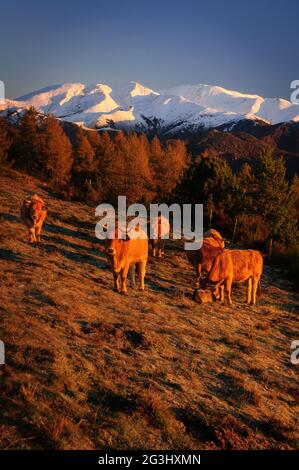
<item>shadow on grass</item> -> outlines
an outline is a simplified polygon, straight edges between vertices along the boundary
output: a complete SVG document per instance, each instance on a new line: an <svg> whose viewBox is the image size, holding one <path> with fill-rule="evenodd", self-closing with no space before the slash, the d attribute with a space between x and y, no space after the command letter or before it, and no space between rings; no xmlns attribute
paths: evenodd
<svg viewBox="0 0 299 470"><path fill-rule="evenodd" d="M12 250L8 249L0 248L0 258L5 260L7 261L20 262L22 261L22 257L18 254L14 253Z"/></svg>

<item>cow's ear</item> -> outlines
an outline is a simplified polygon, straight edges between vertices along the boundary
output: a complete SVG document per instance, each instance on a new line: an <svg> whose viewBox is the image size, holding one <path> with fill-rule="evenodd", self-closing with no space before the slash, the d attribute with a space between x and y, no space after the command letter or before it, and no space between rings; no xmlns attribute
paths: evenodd
<svg viewBox="0 0 299 470"><path fill-rule="evenodd" d="M42 208L42 210L47 211L48 211L48 209L46 205L45 204Z"/></svg>

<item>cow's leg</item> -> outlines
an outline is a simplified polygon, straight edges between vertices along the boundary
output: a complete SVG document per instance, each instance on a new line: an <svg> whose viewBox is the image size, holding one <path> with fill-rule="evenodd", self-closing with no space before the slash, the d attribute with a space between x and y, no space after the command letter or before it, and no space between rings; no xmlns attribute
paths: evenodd
<svg viewBox="0 0 299 470"><path fill-rule="evenodd" d="M135 289L136 285L135 281L136 267L137 266L133 265L129 268L129 272L130 284L133 289Z"/></svg>
<svg viewBox="0 0 299 470"><path fill-rule="evenodd" d="M225 280L225 288L227 296L227 301L230 306L232 304L231 295L232 281L230 279L226 279L228 280Z"/></svg>
<svg viewBox="0 0 299 470"><path fill-rule="evenodd" d="M220 286L217 284L214 289L213 292L213 294L216 300L220 300Z"/></svg>
<svg viewBox="0 0 299 470"><path fill-rule="evenodd" d="M35 232L35 228L30 227L29 229L28 227L29 235L29 243L34 243L36 240Z"/></svg>
<svg viewBox="0 0 299 470"><path fill-rule="evenodd" d="M114 290L118 292L120 292L119 279L119 273L114 272L113 274L114 278Z"/></svg>
<svg viewBox="0 0 299 470"><path fill-rule="evenodd" d="M220 300L222 303L224 300L224 285L222 284L217 284L213 293L216 299L216 300Z"/></svg>
<svg viewBox="0 0 299 470"><path fill-rule="evenodd" d="M216 299L216 300L220 300L222 303L224 300L224 285L222 284L217 284L214 291L214 295Z"/></svg>
<svg viewBox="0 0 299 470"><path fill-rule="evenodd" d="M139 263L139 275L140 285L139 290L143 290L145 289L144 282L145 275L146 269L146 261L143 261Z"/></svg>
<svg viewBox="0 0 299 470"><path fill-rule="evenodd" d="M36 241L39 242L40 242L40 241L42 226L40 225L41 226L37 226L35 230L36 236Z"/></svg>
<svg viewBox="0 0 299 470"><path fill-rule="evenodd" d="M256 303L256 296L259 280L258 276L253 278L252 295L252 304L255 305Z"/></svg>
<svg viewBox="0 0 299 470"><path fill-rule="evenodd" d="M154 258L156 255L157 250L156 245L156 240L152 240L152 253Z"/></svg>
<svg viewBox="0 0 299 470"><path fill-rule="evenodd" d="M220 287L220 299L222 303L224 300L224 286L223 283Z"/></svg>
<svg viewBox="0 0 299 470"><path fill-rule="evenodd" d="M129 268L129 266L125 266L121 271L121 288L120 293L124 295L127 293L126 282L127 277Z"/></svg>
<svg viewBox="0 0 299 470"><path fill-rule="evenodd" d="M162 258L162 257L164 253L164 240L160 239L158 242L158 248L159 246L158 253L158 257L161 258Z"/></svg>
<svg viewBox="0 0 299 470"><path fill-rule="evenodd" d="M201 271L201 264L198 264L195 269L196 269L196 280L195 287L198 288L200 287Z"/></svg>
<svg viewBox="0 0 299 470"><path fill-rule="evenodd" d="M247 299L247 304L250 304L251 303L252 291L252 279L253 278L249 277L248 282Z"/></svg>

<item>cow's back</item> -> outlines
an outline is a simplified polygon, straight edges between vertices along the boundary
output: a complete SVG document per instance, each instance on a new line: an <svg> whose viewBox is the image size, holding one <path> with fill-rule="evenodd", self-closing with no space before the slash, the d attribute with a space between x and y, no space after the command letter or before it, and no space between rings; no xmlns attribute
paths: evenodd
<svg viewBox="0 0 299 470"><path fill-rule="evenodd" d="M146 239L132 239L127 241L127 250L126 254L130 261L131 260L133 261L131 262L136 262L147 259L148 255L148 240Z"/></svg>
<svg viewBox="0 0 299 470"><path fill-rule="evenodd" d="M255 250L230 250L229 249L233 267L233 276L235 281L242 280L246 277L253 276L259 276L262 274L263 264L263 260L262 256L259 251Z"/></svg>
<svg viewBox="0 0 299 470"><path fill-rule="evenodd" d="M146 261L148 256L148 239L130 239L128 240L116 240L114 245L116 249L116 263L117 271L123 267L128 264L131 265L142 261Z"/></svg>
<svg viewBox="0 0 299 470"><path fill-rule="evenodd" d="M231 279L235 282L240 282L245 280L252 276L257 277L261 277L263 266L263 259L259 251L253 250L225 250L216 256L212 265L209 275L209 280L215 282L226 279Z"/></svg>

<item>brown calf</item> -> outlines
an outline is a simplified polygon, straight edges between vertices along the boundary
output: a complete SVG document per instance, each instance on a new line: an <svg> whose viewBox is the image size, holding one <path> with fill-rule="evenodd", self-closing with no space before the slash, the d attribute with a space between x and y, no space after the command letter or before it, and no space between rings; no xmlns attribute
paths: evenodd
<svg viewBox="0 0 299 470"><path fill-rule="evenodd" d="M29 234L29 243L40 242L40 237L43 223L46 217L47 213L47 207L44 202L40 197L35 194L30 198L25 199L22 205L21 210L21 217L23 222L26 226L28 230Z"/></svg>
<svg viewBox="0 0 299 470"><path fill-rule="evenodd" d="M141 238L131 239L127 237L126 239L107 239L105 244L106 250L106 255L112 269L114 278L114 289L122 294L127 294L126 282L128 273L131 266L137 265L140 284L140 290L144 290L144 280L148 255L148 240ZM119 284L119 276L121 279L121 287Z"/></svg>

